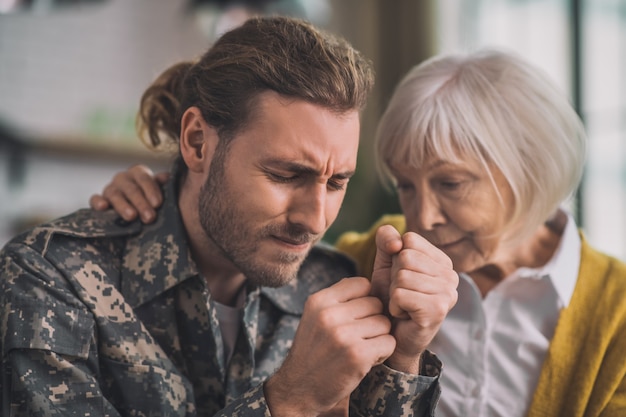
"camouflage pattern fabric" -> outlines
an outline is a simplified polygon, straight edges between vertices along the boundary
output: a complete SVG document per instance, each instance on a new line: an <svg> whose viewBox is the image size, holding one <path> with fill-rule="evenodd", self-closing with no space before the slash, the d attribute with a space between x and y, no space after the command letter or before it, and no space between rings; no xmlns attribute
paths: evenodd
<svg viewBox="0 0 626 417"><path fill-rule="evenodd" d="M150 225L124 222L113 213L82 210L24 233L7 244L0 254L0 348L2 356L0 384L1 416L91 416L270 416L263 394L263 381L280 366L290 347L306 300L309 295L355 273L353 263L341 255L322 246L314 248L302 267L298 279L282 288L258 288L248 285L242 325L230 364L225 363L222 340L214 304L204 279L200 277L192 260L176 203L175 180L166 185L165 200L157 221ZM381 365L372 370L351 397L351 415L365 416L394 415L432 415L439 395L439 373L441 365L434 356L428 356L426 362L427 376L406 375Z"/></svg>

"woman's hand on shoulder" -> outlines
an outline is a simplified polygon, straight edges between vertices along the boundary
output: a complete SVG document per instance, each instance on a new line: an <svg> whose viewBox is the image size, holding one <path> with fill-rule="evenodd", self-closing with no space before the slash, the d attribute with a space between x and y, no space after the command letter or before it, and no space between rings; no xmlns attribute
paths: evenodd
<svg viewBox="0 0 626 417"><path fill-rule="evenodd" d="M134 165L127 170L116 173L110 182L104 188L102 194L95 194L90 197L89 204L92 209L100 211L112 208L124 219L128 221L135 220L138 216L143 223L152 223L156 218L156 209L162 204L163 196L160 186L168 180L170 174L164 171L154 175L151 169L144 165Z"/></svg>

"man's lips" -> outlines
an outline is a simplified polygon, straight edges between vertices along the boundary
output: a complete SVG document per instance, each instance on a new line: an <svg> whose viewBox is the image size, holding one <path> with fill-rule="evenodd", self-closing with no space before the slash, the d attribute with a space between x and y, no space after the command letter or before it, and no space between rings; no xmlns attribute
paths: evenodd
<svg viewBox="0 0 626 417"><path fill-rule="evenodd" d="M295 239L287 237L273 235L272 237L279 242L288 246L296 248L304 248L308 247L311 243L311 239L307 238L303 239Z"/></svg>

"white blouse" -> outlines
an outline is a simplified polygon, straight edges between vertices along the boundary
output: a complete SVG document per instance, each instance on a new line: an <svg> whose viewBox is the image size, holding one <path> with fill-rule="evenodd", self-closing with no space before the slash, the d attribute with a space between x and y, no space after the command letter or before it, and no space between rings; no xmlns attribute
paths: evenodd
<svg viewBox="0 0 626 417"><path fill-rule="evenodd" d="M551 260L544 267L536 269L520 268L493 288L483 300L471 277L460 273L458 302L448 315L429 349L438 355L444 364L441 378L442 392L436 416L516 417L525 415L530 405L546 353L562 308L568 305L578 276L581 242L576 225L572 217L568 215L568 221L560 244Z"/></svg>

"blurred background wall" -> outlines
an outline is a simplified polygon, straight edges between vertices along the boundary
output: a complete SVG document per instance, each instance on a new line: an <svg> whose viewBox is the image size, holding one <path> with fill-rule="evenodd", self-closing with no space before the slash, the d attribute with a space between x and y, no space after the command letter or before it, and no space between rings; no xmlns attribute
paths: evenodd
<svg viewBox="0 0 626 417"><path fill-rule="evenodd" d="M514 50L545 70L570 98L585 121L590 138L590 155L584 182L571 206L590 241L607 252L626 260L626 0L309 0L250 0L236 2L225 0L0 0L0 245L23 228L86 206L90 195L101 190L114 173L135 163L145 163L155 170L166 170L171 156L146 152L134 133L134 117L140 95L154 77L173 62L192 58L206 50L218 34L240 21L251 10L300 16L345 37L374 62L377 84L363 116L362 137L357 175L351 182L343 210L325 239L332 242L340 231L365 228L382 213L398 211L395 196L381 188L373 165L372 140L378 119L397 82L410 67L437 53L495 47Z"/></svg>

